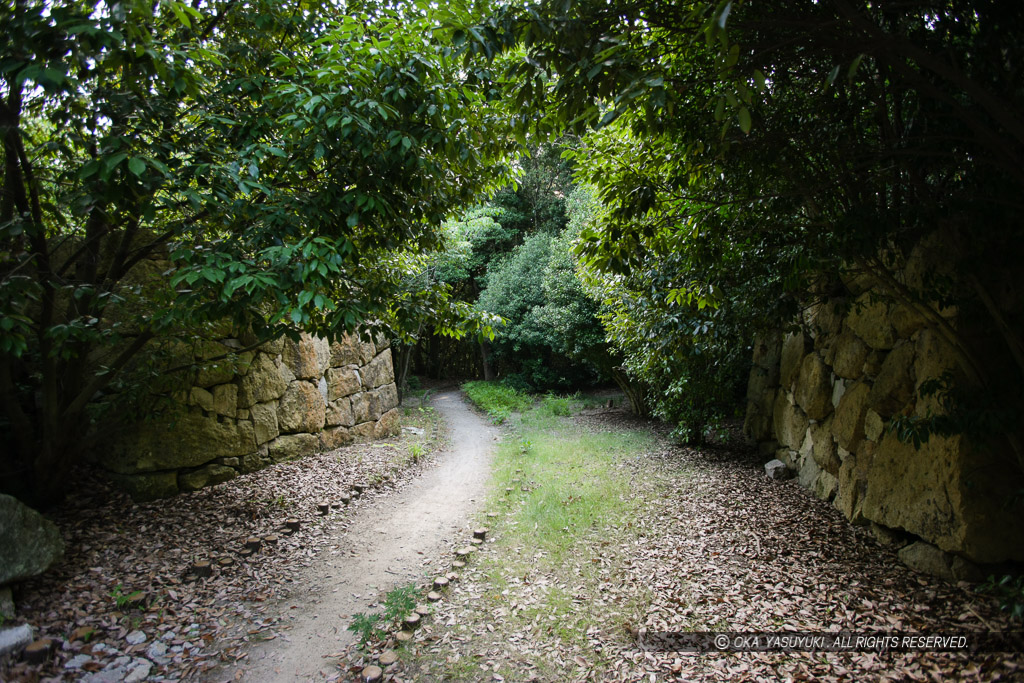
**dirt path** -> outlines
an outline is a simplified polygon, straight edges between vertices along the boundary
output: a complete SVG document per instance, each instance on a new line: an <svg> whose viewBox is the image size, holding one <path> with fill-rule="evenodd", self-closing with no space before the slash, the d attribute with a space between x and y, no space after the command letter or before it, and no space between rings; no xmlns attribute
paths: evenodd
<svg viewBox="0 0 1024 683"><path fill-rule="evenodd" d="M355 639L346 629L353 613L364 611L383 591L421 579L426 571L423 560L437 555L444 545L459 538L472 513L482 504L497 430L468 408L457 390L435 395L431 404L442 414L453 435L449 449L439 454L437 465L399 493L379 499L372 508L360 512L337 543L349 552L324 557L322 561L304 572L296 581L297 587L288 601L288 628L279 638L254 645L246 658L244 680L262 682L323 680L338 672L334 659L324 657L342 650ZM204 680L224 680L222 671Z"/></svg>

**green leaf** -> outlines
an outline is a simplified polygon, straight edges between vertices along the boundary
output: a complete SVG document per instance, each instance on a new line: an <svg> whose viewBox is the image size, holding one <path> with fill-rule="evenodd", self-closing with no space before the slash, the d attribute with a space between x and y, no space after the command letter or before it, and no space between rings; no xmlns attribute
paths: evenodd
<svg viewBox="0 0 1024 683"><path fill-rule="evenodd" d="M128 165L129 171L136 176L141 176L145 171L147 166L143 158L137 157L133 157L129 160Z"/></svg>
<svg viewBox="0 0 1024 683"><path fill-rule="evenodd" d="M741 130L746 134L749 134L752 124L751 116L749 111L745 106L740 108L738 115L738 119Z"/></svg>

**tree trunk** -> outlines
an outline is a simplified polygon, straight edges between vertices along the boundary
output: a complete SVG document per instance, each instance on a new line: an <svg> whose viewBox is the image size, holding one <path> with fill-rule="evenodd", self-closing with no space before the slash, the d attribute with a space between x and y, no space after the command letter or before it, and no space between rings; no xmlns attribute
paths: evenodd
<svg viewBox="0 0 1024 683"><path fill-rule="evenodd" d="M493 381L495 378L494 372L490 360L490 354L489 341L484 340L480 342L480 348L483 376L485 381Z"/></svg>
<svg viewBox="0 0 1024 683"><path fill-rule="evenodd" d="M631 382L620 366L612 369L612 377L616 384L623 392L629 401L632 413L640 417L649 417L649 408L644 400L642 388L637 386Z"/></svg>

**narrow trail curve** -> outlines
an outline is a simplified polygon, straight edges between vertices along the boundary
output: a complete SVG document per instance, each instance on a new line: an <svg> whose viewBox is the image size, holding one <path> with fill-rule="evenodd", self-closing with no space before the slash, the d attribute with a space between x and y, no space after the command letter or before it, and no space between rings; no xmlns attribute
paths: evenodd
<svg viewBox="0 0 1024 683"><path fill-rule="evenodd" d="M324 656L342 650L355 639L346 629L353 613L365 611L378 592L423 578L422 558L439 554L445 542L464 536L463 526L469 522L469 516L482 506L497 429L471 410L456 390L435 395L431 403L443 416L451 434L450 447L438 455L438 463L399 493L380 498L371 509L361 510L338 540L339 546L353 550L355 555L327 555L297 578L295 593L281 606L290 612L289 628L280 638L253 645L249 651L242 680L257 682L284 682L322 680L337 671L334 660Z"/></svg>

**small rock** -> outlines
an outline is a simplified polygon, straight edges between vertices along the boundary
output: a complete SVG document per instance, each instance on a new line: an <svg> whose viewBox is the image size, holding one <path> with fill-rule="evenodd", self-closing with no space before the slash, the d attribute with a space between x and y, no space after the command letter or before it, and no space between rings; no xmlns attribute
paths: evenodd
<svg viewBox="0 0 1024 683"><path fill-rule="evenodd" d="M786 465L781 460L775 459L765 464L765 471L768 477L775 480L782 480L792 478L792 473Z"/></svg>
<svg viewBox="0 0 1024 683"><path fill-rule="evenodd" d="M381 680L383 674L383 670L379 666L371 665L364 668L362 672L362 680L368 683L375 683Z"/></svg>
<svg viewBox="0 0 1024 683"><path fill-rule="evenodd" d="M146 641L147 637L145 633L141 630L137 630L130 633L126 636L126 640L129 644L133 645L137 645L142 643Z"/></svg>
<svg viewBox="0 0 1024 683"><path fill-rule="evenodd" d="M26 624L15 627L0 630L0 656L13 652L19 652L33 642L34 638L31 626Z"/></svg>
<svg viewBox="0 0 1024 683"><path fill-rule="evenodd" d="M387 667L394 663L398 660L398 655L394 651L390 650L386 650L382 652L378 659L379 664L383 667Z"/></svg>
<svg viewBox="0 0 1024 683"><path fill-rule="evenodd" d="M86 664L94 660L88 655L80 654L73 657L64 664L64 669L79 669Z"/></svg>
<svg viewBox="0 0 1024 683"><path fill-rule="evenodd" d="M124 679L124 683L140 683L149 676L152 666L150 661L143 658L140 658L133 661L128 674Z"/></svg>
<svg viewBox="0 0 1024 683"><path fill-rule="evenodd" d="M407 432L414 435L421 436L424 434L424 430L422 428L411 426L403 426L403 431Z"/></svg>
<svg viewBox="0 0 1024 683"><path fill-rule="evenodd" d="M166 644L158 641L155 641L147 648L146 653L149 658L157 661L166 658L168 649Z"/></svg>

